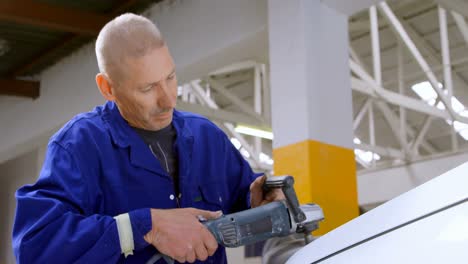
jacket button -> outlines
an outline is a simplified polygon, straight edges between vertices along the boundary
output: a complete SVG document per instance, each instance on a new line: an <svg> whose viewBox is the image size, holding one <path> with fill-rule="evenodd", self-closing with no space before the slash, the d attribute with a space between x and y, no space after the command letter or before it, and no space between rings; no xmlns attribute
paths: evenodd
<svg viewBox="0 0 468 264"><path fill-rule="evenodd" d="M174 200L175 196L172 194L169 196L170 200Z"/></svg>

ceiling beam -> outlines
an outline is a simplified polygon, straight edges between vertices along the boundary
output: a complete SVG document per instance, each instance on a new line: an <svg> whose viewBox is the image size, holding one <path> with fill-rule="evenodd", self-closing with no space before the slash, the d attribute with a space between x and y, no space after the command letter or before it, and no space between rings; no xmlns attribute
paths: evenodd
<svg viewBox="0 0 468 264"><path fill-rule="evenodd" d="M361 150L373 152L380 155L380 156L389 157L397 159L404 160L405 156L403 152L394 148L377 146L372 146L368 144L362 143L358 143L360 144L354 144L354 148L357 149L361 149Z"/></svg>
<svg viewBox="0 0 468 264"><path fill-rule="evenodd" d="M468 26L464 17L458 13L454 11L451 11L451 13L455 21L458 28L464 39L466 44L468 44Z"/></svg>
<svg viewBox="0 0 468 264"><path fill-rule="evenodd" d="M459 13L465 17L468 17L468 3L465 2L467 1L457 0L434 0L438 3L445 8L452 11Z"/></svg>
<svg viewBox="0 0 468 264"><path fill-rule="evenodd" d="M259 153L256 153L254 149L249 145L244 136L237 132L233 124L228 122L224 122L220 125L225 128L230 135L238 139L244 149L249 153L252 160L253 165L257 167L262 166L259 158ZM196 94L201 101L209 107L215 109L219 109L219 107L213 99L213 98L207 96L204 92L198 81L192 81L191 84L192 91Z"/></svg>
<svg viewBox="0 0 468 264"><path fill-rule="evenodd" d="M351 83L352 89L368 95L372 97L382 96L383 93L388 97L387 100L393 101L397 104L399 104L403 101L406 101L406 106L402 105L405 107L414 107L412 101L412 97L408 100L406 96L394 93L390 91L386 90L382 88L378 88L373 90L371 87L367 87L366 82L365 82L354 77L351 77ZM373 82L367 70L364 65L357 64L350 59L350 68L357 70L364 79L368 79L367 84L372 84ZM385 102L382 102L376 105L386 114L385 118L391 127L391 120L398 120L398 116L393 112ZM424 141L422 146L430 153L434 153L435 151L434 147L432 147L430 143ZM411 137L415 137L415 132L410 124L406 126L406 133ZM358 61L362 61L357 54ZM351 46L349 50L353 50ZM379 94L375 93L379 90ZM362 69L358 69L362 67Z"/></svg>
<svg viewBox="0 0 468 264"><path fill-rule="evenodd" d="M38 98L39 94L40 82L36 81L30 81L10 79L0 79L0 95L18 96L22 97L26 97L34 99Z"/></svg>
<svg viewBox="0 0 468 264"><path fill-rule="evenodd" d="M404 78L405 82L409 82L409 83L413 82L426 80L424 72L418 70L411 72L405 72ZM468 57L459 57L451 63L452 69L455 73L461 74L460 73L464 72L466 66L463 66L468 63ZM385 87L390 87L395 85L399 81L395 79L390 79L384 82L383 85ZM389 67L384 70L384 75L389 75L393 74L393 72L397 71L398 65L393 67ZM436 74L441 74L443 69L443 65L435 65L431 68ZM408 68L414 65L415 61L411 61L404 64L404 68ZM461 81L463 80L457 79ZM458 84L461 85L463 84Z"/></svg>
<svg viewBox="0 0 468 264"><path fill-rule="evenodd" d="M79 34L73 34L66 36L57 42L46 49L37 54L37 56L32 59L27 63L11 71L10 76L21 76L25 74L35 66L51 55L62 49L75 41L82 36ZM117 15L130 8L139 0L126 0L128 1L123 1L118 5L112 9L110 13L105 16L107 20L103 22L99 26L95 35L97 35L101 27L103 27L105 23L113 17ZM1 9L1 4L0 5L0 11ZM26 0L21 0L21 2ZM1 13L0 16L1 19Z"/></svg>
<svg viewBox="0 0 468 264"><path fill-rule="evenodd" d="M103 25L112 19L113 17L84 11L61 7L48 4L41 2L29 0L9 0L0 2L0 19L6 21L23 24L27 24L61 31L94 36L98 34Z"/></svg>
<svg viewBox="0 0 468 264"><path fill-rule="evenodd" d="M389 126L391 127L390 120L397 120L399 117L391 110L386 102L382 102L376 105L381 111L381 112L386 114L386 116L384 115ZM370 87L366 87L366 85L356 85L357 78L352 77L351 79L352 89L366 94L372 97L377 95ZM369 76L368 72L370 71L362 62L362 58L356 53L351 44L349 48L351 54L353 54L356 59L356 61L362 68L362 74ZM406 124L406 133L410 138L414 137L416 133L409 122L409 120L405 120ZM423 141L422 147L430 153L436 152L436 150L428 141ZM350 66L351 69L351 63ZM381 91L383 90L379 89ZM400 95L403 96L405 95Z"/></svg>
<svg viewBox="0 0 468 264"><path fill-rule="evenodd" d="M406 46L414 58L418 63L420 67L426 74L427 78L433 89L437 94L440 99L444 105L447 111L450 115L452 119L457 119L456 114L452 107L451 98L449 98L445 95L443 90L438 86L438 82L437 78L431 69L429 65L416 45L407 32L399 18L398 19L392 9L384 2L379 4L379 8L382 12L387 20L392 26L392 28L395 33Z"/></svg>
<svg viewBox="0 0 468 264"><path fill-rule="evenodd" d="M255 112L252 106L248 104L223 86L220 82L210 77L205 77L207 78L202 79L209 84L211 88L215 90L220 94L231 102L238 107L238 109L248 115L249 115L262 122L266 122L265 121L261 115Z"/></svg>
<svg viewBox="0 0 468 264"><path fill-rule="evenodd" d="M205 106L199 104L184 102L180 100L177 103L177 109L185 111L194 112L202 115L212 120L223 122L228 122L236 124L239 123L244 124L249 126L267 128L267 125L258 121L258 120L248 115L242 113L234 112L222 109L216 109Z"/></svg>
<svg viewBox="0 0 468 264"><path fill-rule="evenodd" d="M399 94L388 90L381 87L374 83L370 84L369 82L351 76L351 86L353 90L367 95L372 97L376 99L380 99L386 102L409 109L414 111L443 119L450 119L450 116L446 110L442 110L430 105L419 99ZM459 116L457 113L457 120L464 123L468 123L468 117Z"/></svg>
<svg viewBox="0 0 468 264"><path fill-rule="evenodd" d="M348 24L348 28L350 32L360 31L364 31L368 32L370 29L370 24L368 20L359 20L357 21L349 21Z"/></svg>
<svg viewBox="0 0 468 264"><path fill-rule="evenodd" d="M74 34L73 34L65 37L60 41L51 46L50 46L28 62L13 70L9 75L10 76L16 77L17 76L21 76L25 74L29 71L35 66L37 65L52 54L61 49L67 46L77 40L82 36Z"/></svg>
<svg viewBox="0 0 468 264"><path fill-rule="evenodd" d="M435 48L418 32L414 28L407 20L406 22L402 16L396 15L400 22L403 27L414 42L419 50L424 54L425 54L429 62L431 70L439 65L443 65L441 57ZM468 85L460 75L455 71L453 77L456 82L458 89L463 88L462 89Z"/></svg>
<svg viewBox="0 0 468 264"><path fill-rule="evenodd" d="M334 9L339 12L349 16L369 7L382 1L384 0L356 0L352 1L346 0L322 0L321 2L329 7Z"/></svg>

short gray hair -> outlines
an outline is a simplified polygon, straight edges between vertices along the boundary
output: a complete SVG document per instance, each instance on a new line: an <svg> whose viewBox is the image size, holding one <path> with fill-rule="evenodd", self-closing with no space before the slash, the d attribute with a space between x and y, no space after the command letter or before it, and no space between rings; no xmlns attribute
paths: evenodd
<svg viewBox="0 0 468 264"><path fill-rule="evenodd" d="M124 72L122 67L126 62L126 58L137 58L146 55L150 50L164 46L165 42L158 28L148 19L142 16L129 13L126 13L115 18L104 26L97 37L95 49L98 64L100 72L105 74L115 83L120 83L124 77Z"/></svg>

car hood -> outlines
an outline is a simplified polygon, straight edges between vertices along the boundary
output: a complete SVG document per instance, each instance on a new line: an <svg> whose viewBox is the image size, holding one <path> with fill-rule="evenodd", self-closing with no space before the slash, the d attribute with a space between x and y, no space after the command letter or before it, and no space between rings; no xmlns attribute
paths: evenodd
<svg viewBox="0 0 468 264"><path fill-rule="evenodd" d="M342 251L354 246L368 241L375 237L393 230L403 225L416 221L451 205L463 202L468 199L468 163L465 163L397 197L335 229L314 241L297 252L286 262L290 264L297 263L314 263L328 258Z"/></svg>

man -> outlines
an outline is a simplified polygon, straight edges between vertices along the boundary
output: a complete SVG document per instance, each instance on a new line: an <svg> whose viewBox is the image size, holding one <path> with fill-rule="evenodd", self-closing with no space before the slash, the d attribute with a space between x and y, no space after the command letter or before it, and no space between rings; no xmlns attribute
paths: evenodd
<svg viewBox="0 0 468 264"><path fill-rule="evenodd" d="M210 263L226 263L225 253L208 230L200 223L199 218L213 219L221 215L257 206L282 197L280 192L270 193L266 199L260 189L265 177L257 177L223 132L207 119L194 114L176 111L177 84L174 62L158 29L148 19L132 14L125 14L108 23L101 31L96 42L96 53L100 72L95 79L100 92L108 102L90 112L76 116L50 139L44 164L37 182L17 190L17 210L13 233L13 246L18 263L117 263L153 263L163 254L181 262L206 261Z"/></svg>

